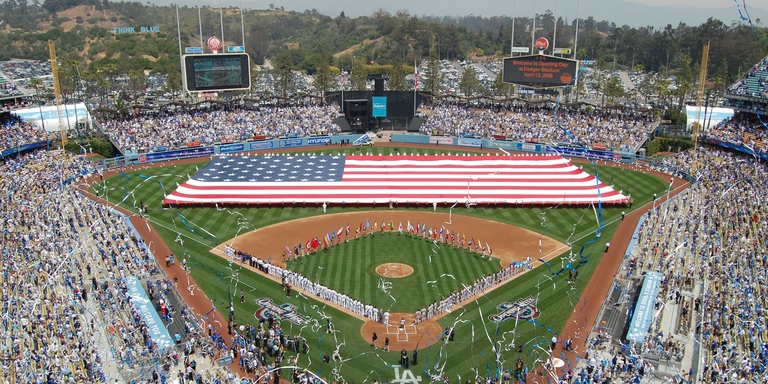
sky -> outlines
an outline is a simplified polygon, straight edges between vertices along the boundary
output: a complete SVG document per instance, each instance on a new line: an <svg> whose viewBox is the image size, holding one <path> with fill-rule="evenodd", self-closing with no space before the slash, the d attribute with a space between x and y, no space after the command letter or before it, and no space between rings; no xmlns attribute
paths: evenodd
<svg viewBox="0 0 768 384"><path fill-rule="evenodd" d="M392 0L382 1L360 0L179 0L180 4L191 6L231 6L249 9L268 9L270 4L287 10L302 11L309 9L317 9L320 13L330 16L336 16L344 10L346 16L353 17L370 15L380 9L393 13L403 9L416 16L464 16L469 15L488 16L509 16L530 17L534 12L541 13L548 9L558 16L570 21L577 17L577 7L580 18L592 16L597 20L609 20L620 26L627 25L634 27L651 26L662 28L668 24L676 26L681 22L691 25L698 25L713 17L727 24L742 20L739 11L746 17L750 17L755 25L760 18L762 27L768 23L768 2L749 0L428 0ZM173 4L174 0L155 0L150 2L161 5Z"/></svg>

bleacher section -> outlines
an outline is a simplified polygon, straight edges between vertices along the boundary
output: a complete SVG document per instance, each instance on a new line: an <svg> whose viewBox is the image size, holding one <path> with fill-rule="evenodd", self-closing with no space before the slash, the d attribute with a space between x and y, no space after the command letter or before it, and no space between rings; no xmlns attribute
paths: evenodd
<svg viewBox="0 0 768 384"><path fill-rule="evenodd" d="M768 57L765 57L756 64L740 78L734 83L729 86L725 94L726 102L726 106L733 107L743 112L768 114Z"/></svg>

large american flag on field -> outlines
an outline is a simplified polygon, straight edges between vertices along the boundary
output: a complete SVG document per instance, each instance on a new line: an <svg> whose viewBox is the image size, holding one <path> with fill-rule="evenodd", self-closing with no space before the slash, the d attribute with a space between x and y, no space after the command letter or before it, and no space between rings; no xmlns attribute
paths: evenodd
<svg viewBox="0 0 768 384"><path fill-rule="evenodd" d="M253 204L305 202L349 203L432 202L486 203L491 202L556 204L569 203L622 203L628 201L626 197L602 182L598 185L594 177L573 164L567 159L557 155L511 156L406 155L388 156L364 155L260 155L256 156L226 156L216 157L163 200L167 204L202 203L244 203Z"/></svg>

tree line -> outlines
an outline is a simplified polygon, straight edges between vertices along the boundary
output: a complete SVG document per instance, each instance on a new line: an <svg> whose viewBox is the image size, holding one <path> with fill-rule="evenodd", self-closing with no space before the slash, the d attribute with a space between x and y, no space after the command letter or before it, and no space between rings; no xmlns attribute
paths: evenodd
<svg viewBox="0 0 768 384"><path fill-rule="evenodd" d="M274 74L287 84L290 79L279 74L297 70L320 77L320 85L330 84L330 78L342 70L357 74L384 72L397 80L389 88L402 88L401 74L412 73L413 63L426 60L431 63L424 77L426 89L439 92L436 60L499 59L509 55L509 46L530 46L532 17L516 17L513 23L508 16L418 17L401 10L393 14L380 9L369 16L350 18L342 12L335 16L324 15L314 10L296 12L274 7L262 10L243 10L243 19L238 8L183 7L179 9L182 46L196 46L209 36L223 34L226 45L244 45L256 65L272 61ZM78 63L80 71L99 78L96 82L109 83L111 79L137 73L158 72L179 78L179 53L176 35L176 7L127 2L110 2L106 0L47 0L38 7L23 0L5 0L0 6L6 27L0 31L0 44L7 48L0 52L0 61L11 58L48 59L47 40L55 41L61 58ZM693 86L705 42L710 42L708 81L722 87L732 82L768 53L768 28L737 23L728 25L712 17L697 27L682 23L664 28L619 26L609 21L598 21L591 17L567 21L548 10L535 16L536 37L546 37L560 48L574 48L576 58L594 60L602 66L617 69L638 69L680 76ZM107 12L110 16L99 19L83 15L73 28L66 30L62 27L68 20L60 14L74 5ZM161 32L153 34L114 35L108 26L116 24L130 26L161 26ZM469 80L462 87L471 91L475 85ZM360 78L350 79L355 86L361 85ZM492 87L501 93L504 84ZM578 46L575 38L578 24Z"/></svg>

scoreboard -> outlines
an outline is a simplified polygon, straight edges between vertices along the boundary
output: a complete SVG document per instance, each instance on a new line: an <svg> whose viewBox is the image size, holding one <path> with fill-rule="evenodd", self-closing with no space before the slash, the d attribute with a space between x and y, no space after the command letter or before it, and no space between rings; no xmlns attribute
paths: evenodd
<svg viewBox="0 0 768 384"><path fill-rule="evenodd" d="M576 75L578 65L576 60L569 59L545 55L531 55L527 56L510 57L504 59L503 73L503 82L536 88L564 87L573 81Z"/></svg>
<svg viewBox="0 0 768 384"><path fill-rule="evenodd" d="M249 55L244 53L218 54L184 55L183 75L185 92L221 91L242 90L250 88L250 62Z"/></svg>

